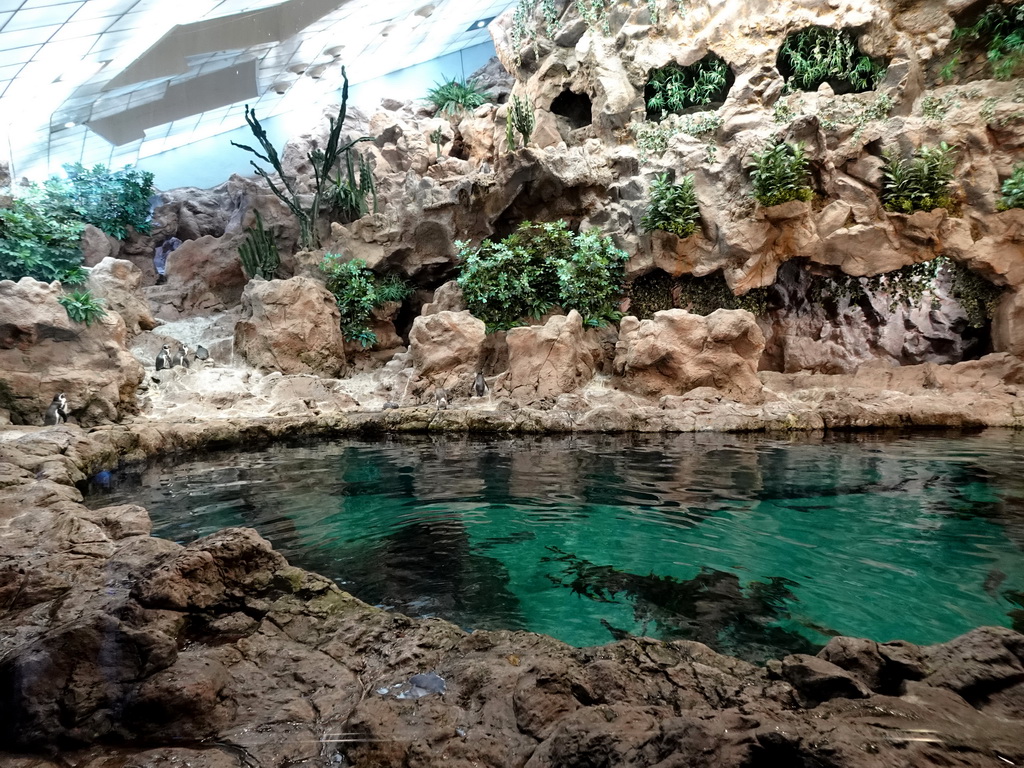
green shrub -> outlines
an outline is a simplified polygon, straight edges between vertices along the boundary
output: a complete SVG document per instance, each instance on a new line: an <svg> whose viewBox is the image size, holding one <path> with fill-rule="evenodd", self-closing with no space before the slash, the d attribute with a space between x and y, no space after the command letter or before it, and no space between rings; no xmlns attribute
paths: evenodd
<svg viewBox="0 0 1024 768"><path fill-rule="evenodd" d="M1014 166L1010 177L1003 182L1002 187L1002 197L996 206L1001 211L1013 208L1024 208L1024 162Z"/></svg>
<svg viewBox="0 0 1024 768"><path fill-rule="evenodd" d="M276 243L272 232L264 228L261 214L255 209L256 225L247 230L246 240L239 246L239 253L245 273L251 279L258 276L266 280L272 280L280 264L280 260Z"/></svg>
<svg viewBox="0 0 1024 768"><path fill-rule="evenodd" d="M411 293L411 288L395 275L380 278L371 271L363 260L355 259L344 261L341 255L327 253L320 265L326 279L326 286L334 295L341 315L340 326L346 340L359 343L364 348L373 345L377 339L368 326L373 310L390 301L401 301Z"/></svg>
<svg viewBox="0 0 1024 768"><path fill-rule="evenodd" d="M578 234L570 232L564 220L552 223L538 224L523 222L514 233L497 243L485 239L476 249L465 242L457 242L461 271L458 281L469 309L492 330L509 328L523 324L523 318L541 316L557 304L566 310L577 309L588 323L594 325L616 319L614 304L621 292L623 268L627 255L596 230Z"/></svg>
<svg viewBox="0 0 1024 768"><path fill-rule="evenodd" d="M779 52L778 63L780 71L788 74L787 89L813 91L826 82L836 85L848 85L851 90L860 91L874 89L887 68L859 52L850 30L838 30L822 27L810 27L791 34L786 38Z"/></svg>
<svg viewBox="0 0 1024 768"><path fill-rule="evenodd" d="M700 220L700 216L692 174L686 174L678 185L671 182L668 173L660 174L652 183L650 201L641 220L641 227L647 232L658 230L669 232L681 238L685 238L693 234Z"/></svg>
<svg viewBox="0 0 1024 768"><path fill-rule="evenodd" d="M516 133L518 133L524 147L530 142L535 125L535 117L533 108L528 99L521 99L517 96L513 96L508 104L506 119L506 135L507 145L510 152L516 150Z"/></svg>
<svg viewBox="0 0 1024 768"><path fill-rule="evenodd" d="M685 67L673 64L651 72L645 90L648 118L653 119L663 119L670 113L678 114L691 107L704 106L714 101L725 100L729 66L720 57L710 54L694 64Z"/></svg>
<svg viewBox="0 0 1024 768"><path fill-rule="evenodd" d="M809 182L809 162L801 144L794 145L778 139L772 141L759 153L754 154L750 165L754 196L762 206L772 206L795 200L809 201L813 197Z"/></svg>
<svg viewBox="0 0 1024 768"><path fill-rule="evenodd" d="M107 234L123 241L128 237L130 228L142 233L149 233L150 199L153 193L153 173L135 170L128 166L119 171L111 171L101 164L89 169L78 163L63 165L68 179L52 178L43 184L51 197L65 201L70 215L98 228Z"/></svg>
<svg viewBox="0 0 1024 768"><path fill-rule="evenodd" d="M943 79L950 80L962 57L964 45L976 43L985 46L987 60L995 78L1002 80L1012 79L1024 62L1024 3L1009 5L994 3L986 7L972 26L955 28L951 39L959 44L952 57L940 73Z"/></svg>
<svg viewBox="0 0 1024 768"><path fill-rule="evenodd" d="M10 208L0 208L0 279L17 281L24 277L30 277L45 282L57 280L71 284L83 282L86 276L81 266L80 238L85 225L80 219L73 218L66 207L54 204L48 192L38 187L31 187L23 194L14 198Z"/></svg>
<svg viewBox="0 0 1024 768"><path fill-rule="evenodd" d="M427 98L435 107L439 114L453 116L466 111L471 111L487 102L487 97L478 83L472 79L466 80L451 79L435 85L428 91Z"/></svg>
<svg viewBox="0 0 1024 768"><path fill-rule="evenodd" d="M57 300L65 309L69 318L74 322L83 323L89 326L93 322L106 314L106 310L102 300L97 300L88 290L67 293Z"/></svg>
<svg viewBox="0 0 1024 768"><path fill-rule="evenodd" d="M882 153L885 163L883 169L882 199L885 209L893 212L910 213L917 210L929 211L938 208L952 209L954 205L950 192L950 185L953 179L956 162L955 157L956 149L943 142L937 146L931 147L923 146L917 149L910 160L901 157L891 148Z"/></svg>

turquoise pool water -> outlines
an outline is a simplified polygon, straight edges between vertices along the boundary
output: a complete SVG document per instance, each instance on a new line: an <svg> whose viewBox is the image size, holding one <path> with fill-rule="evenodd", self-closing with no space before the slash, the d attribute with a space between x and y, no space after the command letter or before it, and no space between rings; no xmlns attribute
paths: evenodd
<svg viewBox="0 0 1024 768"><path fill-rule="evenodd" d="M880 435L771 437L709 434L647 437L595 436L482 439L459 436L396 437L375 441L348 439L209 454L175 464L113 474L91 489L89 504L140 503L150 509L157 535L186 542L228 526L254 527L294 564L329 576L363 600L418 616L438 615L468 628L518 628L541 632L580 646L607 642L626 633L694 639L752 660L814 649L834 633L924 643L944 641L979 625L1024 625L1024 459L1024 434L990 431L976 435Z"/></svg>

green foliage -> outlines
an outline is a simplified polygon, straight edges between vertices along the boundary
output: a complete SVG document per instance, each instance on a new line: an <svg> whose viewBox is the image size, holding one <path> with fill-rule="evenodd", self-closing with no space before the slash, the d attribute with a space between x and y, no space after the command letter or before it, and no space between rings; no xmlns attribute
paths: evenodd
<svg viewBox="0 0 1024 768"><path fill-rule="evenodd" d="M655 178L651 185L651 194L649 203L641 219L641 227L647 232L658 230L669 232L681 238L685 238L694 233L700 220L700 216L692 173L685 175L679 184L674 184L670 181L669 174L665 173Z"/></svg>
<svg viewBox="0 0 1024 768"><path fill-rule="evenodd" d="M522 324L523 318L541 316L557 304L566 310L577 309L589 325L617 319L614 304L620 293L626 254L596 230L578 234L571 233L563 220L552 223L536 224L524 221L513 234L498 242L484 240L477 249L464 242L457 242L461 271L458 281L471 313L484 320L490 330L510 328Z"/></svg>
<svg viewBox="0 0 1024 768"><path fill-rule="evenodd" d="M969 326L973 328L982 328L994 317L995 309L1003 293L1003 289L961 264L942 257L936 260L942 262L942 268L950 277L950 293L963 308L967 317Z"/></svg>
<svg viewBox="0 0 1024 768"><path fill-rule="evenodd" d="M82 255L80 248L80 238L85 225L80 219L74 217L60 199L54 199L50 189L33 186L15 198L9 208L0 208L0 280L19 280L23 277L30 277L45 282L59 280L65 283L80 283L87 277L81 267Z"/></svg>
<svg viewBox="0 0 1024 768"><path fill-rule="evenodd" d="M554 0L520 0L513 14L512 26L509 31L509 35L511 46L518 56L521 46L526 42L531 42L536 38L537 28L533 22L536 9L540 6L542 13L544 34L548 37L552 36L557 28L558 14Z"/></svg>
<svg viewBox="0 0 1024 768"><path fill-rule="evenodd" d="M106 310L102 300L98 300L87 290L68 293L58 298L58 302L65 308L68 316L73 322L82 323L88 326L93 322L106 314Z"/></svg>
<svg viewBox="0 0 1024 768"><path fill-rule="evenodd" d="M580 16L591 30L596 30L599 28L606 35L610 33L608 18L608 6L611 0L576 0L576 9Z"/></svg>
<svg viewBox="0 0 1024 768"><path fill-rule="evenodd" d="M714 140L714 134L722 124L723 119L714 112L707 111L683 116L669 115L659 122L648 120L631 123L629 127L634 136L638 148L641 161L646 162L651 155L660 155L665 151L672 136L679 134L685 134L698 138L705 138L711 147Z"/></svg>
<svg viewBox="0 0 1024 768"><path fill-rule="evenodd" d="M245 241L239 246L239 253L244 270L250 279L258 276L266 280L272 280L280 264L280 259L273 233L264 228L263 222L260 212L255 210L256 225L248 229Z"/></svg>
<svg viewBox="0 0 1024 768"><path fill-rule="evenodd" d="M629 305L628 314L641 319L648 319L656 312L674 308L674 291L677 281L664 272L659 270L635 279L627 285L626 292L629 299Z"/></svg>
<svg viewBox="0 0 1024 768"><path fill-rule="evenodd" d="M955 205L950 193L950 184L953 179L956 162L955 158L956 148L942 142L936 147L923 146L917 149L910 161L901 157L891 148L882 152L885 163L883 170L882 201L885 209L893 212L910 213L917 210L929 211L938 208L952 209Z"/></svg>
<svg viewBox="0 0 1024 768"><path fill-rule="evenodd" d="M946 117L950 109L959 107L960 105L955 93L949 92L940 97L933 95L927 95L922 99L921 106L922 116L927 120L938 122L942 122Z"/></svg>
<svg viewBox="0 0 1024 768"><path fill-rule="evenodd" d="M813 196L809 183L809 162L801 144L793 145L777 139L768 143L760 153L754 153L750 167L754 196L762 206L772 206L795 200L809 201Z"/></svg>
<svg viewBox="0 0 1024 768"><path fill-rule="evenodd" d="M1010 177L1003 182L1001 190L1002 196L996 207L1001 211L1013 208L1024 208L1024 163L1020 163L1014 166Z"/></svg>
<svg viewBox="0 0 1024 768"><path fill-rule="evenodd" d="M444 137L441 127L439 125L430 135L430 139L435 143L436 149L436 154L437 158L441 158L441 148Z"/></svg>
<svg viewBox="0 0 1024 768"><path fill-rule="evenodd" d="M471 111L487 102L487 98L480 85L475 81L471 79L464 81L452 79L436 85L428 91L427 98L435 107L441 115L454 116L463 112Z"/></svg>
<svg viewBox="0 0 1024 768"><path fill-rule="evenodd" d="M329 175L334 168L339 158L351 152L358 142L373 140L365 136L343 143L340 135L347 113L348 81L344 66L342 70L343 80L342 96L338 118L329 118L328 139L323 149L318 147L310 151L307 156L314 174L313 195L300 195L297 185L297 179L289 177L284 171L279 156L253 110L245 104L245 119L263 152L252 147L231 141L232 145L249 152L272 167L280 179L281 187L271 178L270 173L253 160L249 161L257 174L265 179L271 190L289 209L297 219L300 227L300 246L307 249L318 247L320 243L318 224L322 205L328 201L330 179Z"/></svg>
<svg viewBox="0 0 1024 768"><path fill-rule="evenodd" d="M651 72L645 90L647 112L650 117L663 119L670 113L680 113L687 108L705 105L724 98L728 72L728 67L725 61L714 55L708 55L696 63L684 67L673 64Z"/></svg>
<svg viewBox="0 0 1024 768"><path fill-rule="evenodd" d="M1024 63L1024 3L1010 4L991 3L971 26L955 28L952 39L959 44L951 59L939 74L946 80L952 79L954 69L958 66L966 44L979 44L985 47L987 60L996 79L1009 80L1017 74Z"/></svg>
<svg viewBox="0 0 1024 768"><path fill-rule="evenodd" d="M838 30L822 27L809 27L789 35L780 49L779 58L780 68L791 73L786 83L789 90L814 91L824 82L848 84L852 90L860 91L874 89L887 68L883 65L875 62L869 57L860 53L850 31L845 29Z"/></svg>
<svg viewBox="0 0 1024 768"><path fill-rule="evenodd" d="M689 275L673 278L659 270L636 279L626 287L630 301L628 313L640 319L650 318L655 312L676 308L681 308L696 314L707 315L719 309L744 309L758 316L767 314L769 307L769 288L757 288L737 297L728 286L721 272L701 277Z"/></svg>
<svg viewBox="0 0 1024 768"><path fill-rule="evenodd" d="M524 148L529 142L535 127L534 109L527 98L521 99L517 96L513 96L508 104L506 120L506 138L509 151L514 151L516 147L516 133L519 133Z"/></svg>
<svg viewBox="0 0 1024 768"><path fill-rule="evenodd" d="M367 197L373 195L373 212L377 211L376 189L373 174L366 156L353 151L345 152L345 174L339 172L333 180L331 203L332 210L337 213L342 223L347 223L357 220L369 212Z"/></svg>
<svg viewBox="0 0 1024 768"><path fill-rule="evenodd" d="M365 348L373 345L377 339L368 326L373 310L389 301L403 301L411 292L411 288L395 275L382 278L375 275L362 259L343 260L343 256L327 253L320 266L326 278L326 287L334 294L340 313L340 326L346 340L358 343Z"/></svg>
<svg viewBox="0 0 1024 768"><path fill-rule="evenodd" d="M77 163L63 165L67 178L52 177L43 183L42 189L48 205L53 213L69 220L78 220L91 225L120 240L128 239L130 228L143 233L149 231L149 199L153 193L153 173L136 171L128 166L119 171L110 171L101 164L89 169Z"/></svg>

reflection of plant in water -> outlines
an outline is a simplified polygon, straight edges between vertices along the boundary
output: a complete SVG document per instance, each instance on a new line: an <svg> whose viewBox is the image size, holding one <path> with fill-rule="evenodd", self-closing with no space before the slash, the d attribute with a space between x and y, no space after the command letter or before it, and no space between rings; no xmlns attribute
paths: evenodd
<svg viewBox="0 0 1024 768"><path fill-rule="evenodd" d="M639 575L592 563L577 556L549 547L553 554L542 561L561 564L562 573L548 576L555 584L570 588L574 594L598 602L617 602L620 596L633 602L635 619L643 625L653 622L664 638L694 640L705 643L716 650L755 662L790 653L815 653L819 647L799 633L784 629L776 624L791 619L787 604L797 601L790 588L797 583L784 578L772 577L767 583L751 582L744 590L735 574L716 570L703 570L692 579L678 580L670 576ZM606 623L613 635L619 632Z"/></svg>

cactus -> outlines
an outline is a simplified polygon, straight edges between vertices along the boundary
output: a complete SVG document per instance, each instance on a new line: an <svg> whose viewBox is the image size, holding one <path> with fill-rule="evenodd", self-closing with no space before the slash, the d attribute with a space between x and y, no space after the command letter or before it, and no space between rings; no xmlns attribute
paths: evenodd
<svg viewBox="0 0 1024 768"><path fill-rule="evenodd" d="M280 260L275 240L271 232L264 228L263 221L259 211L254 211L256 218L256 225L248 229L246 239L239 247L239 253L244 270L250 279L258 276L267 280L273 279L280 264Z"/></svg>
<svg viewBox="0 0 1024 768"><path fill-rule="evenodd" d="M535 126L534 110L528 99L521 99L517 96L513 96L508 106L506 121L506 137L509 151L515 151L516 147L515 133L520 134L524 148L529 143Z"/></svg>

